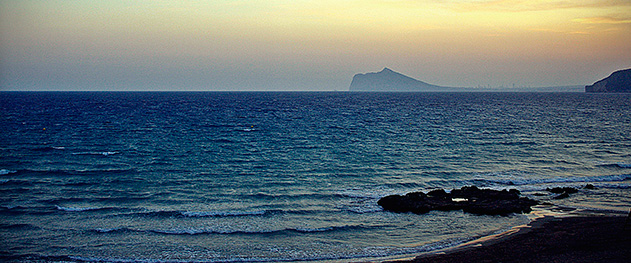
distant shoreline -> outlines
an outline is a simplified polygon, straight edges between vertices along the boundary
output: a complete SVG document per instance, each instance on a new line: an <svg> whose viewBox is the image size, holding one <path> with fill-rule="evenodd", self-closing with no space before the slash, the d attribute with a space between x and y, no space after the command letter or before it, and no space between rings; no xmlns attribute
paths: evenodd
<svg viewBox="0 0 631 263"><path fill-rule="evenodd" d="M560 87L542 87L540 88L534 88L527 90L500 90L486 89L476 90L476 88L447 91L360 91L338 90L304 90L300 91L280 90L180 90L182 91L174 90L0 90L0 94L5 93L398 93L402 94L409 93L416 93L420 94L427 93L433 93L437 94L444 93L587 93L578 89L570 90L555 90ZM579 87L577 86L566 86L569 87Z"/></svg>

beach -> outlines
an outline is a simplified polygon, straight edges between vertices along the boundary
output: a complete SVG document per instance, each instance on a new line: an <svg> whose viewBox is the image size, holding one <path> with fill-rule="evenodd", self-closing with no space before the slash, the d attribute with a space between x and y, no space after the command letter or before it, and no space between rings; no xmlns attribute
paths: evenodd
<svg viewBox="0 0 631 263"><path fill-rule="evenodd" d="M593 216L545 217L535 220L527 226L514 231L476 242L472 242L449 250L422 255L410 260L404 260L395 262L489 262L628 262L631 255L631 224L628 216Z"/></svg>

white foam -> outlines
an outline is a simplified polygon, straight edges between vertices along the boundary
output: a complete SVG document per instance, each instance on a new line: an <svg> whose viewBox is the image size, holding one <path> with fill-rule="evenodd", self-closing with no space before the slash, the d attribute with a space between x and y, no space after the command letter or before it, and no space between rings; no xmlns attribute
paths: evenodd
<svg viewBox="0 0 631 263"><path fill-rule="evenodd" d="M258 215L262 215L266 213L266 211L264 210L258 210L256 211L218 211L198 212L194 212L190 211L182 212L181 214L188 217L219 217L240 216Z"/></svg>
<svg viewBox="0 0 631 263"><path fill-rule="evenodd" d="M100 233L107 233L119 231L123 230L123 228L98 228L94 230Z"/></svg>
<svg viewBox="0 0 631 263"><path fill-rule="evenodd" d="M59 210L69 212L81 212L83 211L98 210L103 208L91 207L65 207L56 205L56 208Z"/></svg>
<svg viewBox="0 0 631 263"><path fill-rule="evenodd" d="M323 232L330 231L334 229L334 227L325 227L321 228L296 228L295 230L299 232Z"/></svg>
<svg viewBox="0 0 631 263"><path fill-rule="evenodd" d="M106 156L118 154L121 152L111 151L104 151L102 152L76 152L71 154L76 155L99 155Z"/></svg>
<svg viewBox="0 0 631 263"><path fill-rule="evenodd" d="M380 206L376 204L372 205L360 206L355 206L347 208L345 209L348 211L359 214L364 214L371 213L382 212L383 210L384 209Z"/></svg>
<svg viewBox="0 0 631 263"><path fill-rule="evenodd" d="M0 169L0 175L6 175L14 173L18 172L16 171L5 169Z"/></svg>

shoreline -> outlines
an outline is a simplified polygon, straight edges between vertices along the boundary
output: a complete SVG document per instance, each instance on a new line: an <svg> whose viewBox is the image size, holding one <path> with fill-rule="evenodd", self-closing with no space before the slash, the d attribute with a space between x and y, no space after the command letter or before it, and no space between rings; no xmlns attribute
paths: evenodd
<svg viewBox="0 0 631 263"><path fill-rule="evenodd" d="M415 256L388 260L383 263L414 263L437 262L627 262L631 255L631 212L628 216L623 214L593 214L589 213L573 214L549 214L535 215L529 224L517 226L500 233L482 237L456 246L426 253Z"/></svg>

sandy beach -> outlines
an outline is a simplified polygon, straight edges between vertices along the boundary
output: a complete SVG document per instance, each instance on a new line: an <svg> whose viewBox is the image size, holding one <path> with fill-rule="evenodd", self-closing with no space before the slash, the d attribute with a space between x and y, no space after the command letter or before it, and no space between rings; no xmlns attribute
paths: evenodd
<svg viewBox="0 0 631 263"><path fill-rule="evenodd" d="M459 247L440 252L419 256L411 260L395 261L396 262L412 262L416 263L427 262L628 262L631 258L631 223L629 218L625 216L588 216L554 217L547 216L534 221L526 227L521 228L514 232L477 242L473 242Z"/></svg>

